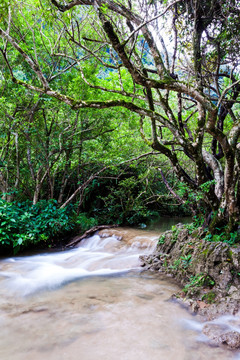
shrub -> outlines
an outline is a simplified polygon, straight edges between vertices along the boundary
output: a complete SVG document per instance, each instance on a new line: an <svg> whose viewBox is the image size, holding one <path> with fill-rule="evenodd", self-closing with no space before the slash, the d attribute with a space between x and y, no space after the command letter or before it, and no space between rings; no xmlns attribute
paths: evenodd
<svg viewBox="0 0 240 360"><path fill-rule="evenodd" d="M50 201L41 200L35 205L28 201L20 203L18 202L14 202L10 203L0 198L0 244L2 248L10 249L15 254L22 248L41 242L48 244L53 238L69 231L73 228L73 223L71 220L72 209L68 208L60 209L55 200L48 200Z"/></svg>

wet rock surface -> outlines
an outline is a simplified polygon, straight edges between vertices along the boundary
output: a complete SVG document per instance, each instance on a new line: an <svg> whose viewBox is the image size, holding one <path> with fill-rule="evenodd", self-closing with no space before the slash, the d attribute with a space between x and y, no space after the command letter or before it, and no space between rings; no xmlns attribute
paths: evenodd
<svg viewBox="0 0 240 360"><path fill-rule="evenodd" d="M205 335L211 340L213 344L218 345L226 345L230 348L232 349L236 349L240 348L240 333L236 331L232 330L226 330L226 327L215 324L205 324L202 331L204 335Z"/></svg>
<svg viewBox="0 0 240 360"><path fill-rule="evenodd" d="M188 229L184 228L182 224L178 224L174 231L168 231L161 236L156 249L151 255L141 256L141 260L143 269L154 271L163 272L171 275L184 286L182 292L174 295L179 300L190 307L193 312L197 312L206 317L209 321L217 318L222 315L227 314L235 315L239 312L240 306L240 247L231 247L229 244L220 242L209 242L201 239L202 231L200 228L190 233ZM207 325L202 331L217 345L226 345L230 348L240 348L240 333L232 329L227 331L216 325Z"/></svg>

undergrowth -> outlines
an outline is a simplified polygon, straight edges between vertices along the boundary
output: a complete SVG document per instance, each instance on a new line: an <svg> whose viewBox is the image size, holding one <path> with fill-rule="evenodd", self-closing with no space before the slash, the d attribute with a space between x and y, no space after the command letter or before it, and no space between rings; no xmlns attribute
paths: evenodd
<svg viewBox="0 0 240 360"><path fill-rule="evenodd" d="M50 242L56 235L60 235L69 231L73 228L73 224L70 220L71 216L71 208L66 208L62 209L58 207L57 202L53 200L48 201L42 200L35 205L30 202L8 202L0 198L0 244L2 248L8 249L15 254L21 249L27 247L31 244L34 245L41 242L46 244Z"/></svg>
<svg viewBox="0 0 240 360"><path fill-rule="evenodd" d="M97 220L90 218L85 214L76 214L74 206L70 206L65 208L60 208L56 200L41 200L34 206L30 201L20 202L8 202L0 198L0 246L1 252L5 253L5 252L15 254L21 250L37 245L45 247L49 246L66 236L73 231L84 231L97 224Z"/></svg>

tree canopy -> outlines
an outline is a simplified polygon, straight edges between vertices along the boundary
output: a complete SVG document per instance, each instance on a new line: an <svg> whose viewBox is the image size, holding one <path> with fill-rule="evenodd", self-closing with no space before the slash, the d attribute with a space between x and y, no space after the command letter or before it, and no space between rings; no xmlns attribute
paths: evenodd
<svg viewBox="0 0 240 360"><path fill-rule="evenodd" d="M24 107L28 114L39 114L20 127L26 139L26 149L28 166L35 183L35 195L38 196L38 187L43 177L49 179L49 192L52 185L50 171L56 171L56 161L64 154L64 161L61 166L67 170L70 165L70 153L81 147L82 142L99 135L111 137L111 124L116 127L116 119L121 123L129 123L128 117L133 117L132 127L141 134L142 142L158 154L168 160L180 182L185 198L192 198L196 204L195 211L203 211L212 232L220 225L227 225L230 232L239 224L240 190L239 174L240 96L239 61L240 27L240 2L236 0L175 0L134 1L114 0L75 0L71 1L51 0L30 0L24 3L13 0L4 2L1 9L0 27L1 77L3 94L14 85L14 96L24 92L26 101ZM77 119L81 111L90 112L85 130L91 128L91 133L79 142L76 135L82 125ZM45 137L45 143L38 147L38 152L33 160L31 146L39 141L33 134L40 121L46 124L40 141ZM20 110L19 105L4 113L9 118L14 118L12 128ZM64 127L58 128L58 115L65 117L68 112L72 114ZM133 148L141 142L136 133L132 132ZM48 165L40 170L38 166L41 156ZM12 142L18 143L18 136L11 131ZM62 188L67 180L63 170ZM169 184L165 181L174 196L178 197ZM19 163L19 149L16 153L16 164ZM46 110L43 104L53 104ZM6 155L10 145L5 145ZM52 121L46 120L50 113ZM101 122L103 112L105 120ZM37 166L31 166L35 160ZM1 101L4 107L4 96Z"/></svg>

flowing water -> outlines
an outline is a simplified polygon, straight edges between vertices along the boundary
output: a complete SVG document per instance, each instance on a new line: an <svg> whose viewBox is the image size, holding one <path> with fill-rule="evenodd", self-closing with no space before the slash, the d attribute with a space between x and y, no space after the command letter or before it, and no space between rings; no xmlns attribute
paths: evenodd
<svg viewBox="0 0 240 360"><path fill-rule="evenodd" d="M0 360L7 360L97 360L198 360L211 359L224 360L237 358L238 354L222 348L210 346L201 332L203 324L200 318L194 317L177 303L171 300L171 295L179 290L176 284L169 277L149 272L142 272L139 263L139 255L149 253L154 248L159 232L118 228L113 231L102 231L101 236L97 235L82 241L79 247L63 252L11 258L0 261Z"/></svg>

